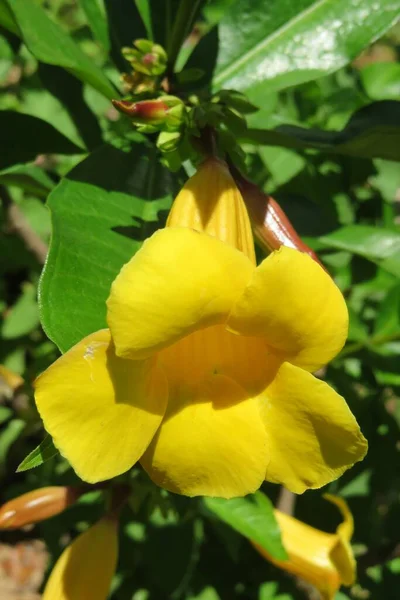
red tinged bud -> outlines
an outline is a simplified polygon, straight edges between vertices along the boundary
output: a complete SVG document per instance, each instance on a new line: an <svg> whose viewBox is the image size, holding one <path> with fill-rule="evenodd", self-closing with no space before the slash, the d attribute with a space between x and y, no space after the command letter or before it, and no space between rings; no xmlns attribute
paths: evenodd
<svg viewBox="0 0 400 600"><path fill-rule="evenodd" d="M17 497L4 504L0 509L0 529L17 529L27 525L42 521L60 513L75 502L83 492L82 488L67 487L59 486L48 487L40 488Z"/></svg>
<svg viewBox="0 0 400 600"><path fill-rule="evenodd" d="M168 113L169 107L162 100L146 100L138 102L134 102L123 100L112 100L114 107L118 110L129 116L137 122L141 122L145 124L152 124L164 121Z"/></svg>
<svg viewBox="0 0 400 600"><path fill-rule="evenodd" d="M255 185L245 179L235 171L235 178L244 200L252 223L254 234L261 246L265 248L270 252L276 250L282 246L290 247L307 254L325 269L314 251L303 242L299 236L283 210L273 198L261 190Z"/></svg>

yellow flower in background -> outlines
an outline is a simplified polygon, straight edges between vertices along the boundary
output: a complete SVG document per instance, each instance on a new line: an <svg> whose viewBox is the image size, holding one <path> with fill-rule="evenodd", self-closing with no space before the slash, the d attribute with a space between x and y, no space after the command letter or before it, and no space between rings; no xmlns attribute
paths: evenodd
<svg viewBox="0 0 400 600"><path fill-rule="evenodd" d="M288 554L288 561L276 560L259 545L252 543L261 555L277 566L286 571L302 578L316 587L324 600L333 600L341 585L350 586L355 582L356 572L356 564L350 543L353 532L353 519L350 511L345 501L341 498L325 494L326 499L337 505L342 514L344 520L338 527L335 534L327 533L312 527L297 519L278 510L273 511L280 527L283 544Z"/></svg>
<svg viewBox="0 0 400 600"><path fill-rule="evenodd" d="M112 578L115 572L118 552L117 525L116 521L106 517L77 537L63 552L51 573L43 594L42 600L106 600L109 593Z"/></svg>
<svg viewBox="0 0 400 600"><path fill-rule="evenodd" d="M297 493L321 486L335 479L366 454L366 442L343 397L309 373L332 359L342 347L347 336L348 316L344 299L328 274L308 256L290 248L280 248L256 267L251 227L244 202L225 164L210 158L185 185L173 204L166 228L155 233L122 269L113 283L108 303L108 327L85 338L51 366L36 382L36 402L45 425L61 453L68 459L81 478L92 483L124 473L139 460L153 481L166 489L182 494L233 497L256 491L264 479L282 484Z"/></svg>

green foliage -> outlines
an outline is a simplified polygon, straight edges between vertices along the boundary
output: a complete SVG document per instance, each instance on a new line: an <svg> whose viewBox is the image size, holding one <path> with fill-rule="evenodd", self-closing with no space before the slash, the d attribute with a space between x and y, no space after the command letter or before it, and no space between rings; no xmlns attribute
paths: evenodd
<svg viewBox="0 0 400 600"><path fill-rule="evenodd" d="M206 508L213 513L221 520L226 523L241 534L257 543L277 559L283 560L287 559L287 555L280 538L280 531L273 514L273 507L269 499L262 492L258 492L252 496L227 500L216 498L205 498L204 503Z"/></svg>
<svg viewBox="0 0 400 600"><path fill-rule="evenodd" d="M45 439L33 450L29 454L21 463L18 467L17 470L18 473L37 467L41 465L48 460L56 456L58 452L53 443L51 437L47 435Z"/></svg>
<svg viewBox="0 0 400 600"><path fill-rule="evenodd" d="M203 3L186 0L0 0L0 364L23 376L25 383L15 391L0 377L0 485L2 501L38 487L81 483L44 432L33 401L32 381L62 353L86 335L107 325L105 304L112 280L149 235L163 225L173 198L200 158L205 128L212 127L220 153L224 153L267 193L273 193L304 241L315 250L344 293L350 311L350 340L322 376L346 398L371 446L367 458L326 489L346 498L355 517L354 547L358 560L358 583L334 600L365 598L398 600L399 562L395 555L400 533L400 461L399 457L400 399L400 236L398 216L400 173L399 25L391 28L399 13L398 2L326 0L212 0ZM154 487L138 466L116 482L131 486L132 495L121 516L119 565L110 598L114 600L298 600L315 598L310 591L261 558L247 540L252 539L277 558L286 556L272 509L279 495L275 485L267 484L254 496L232 500L183 498ZM17 536L43 538L54 562L66 531L73 535L101 517L109 500L107 491L96 490L86 494L64 513ZM176 130L138 135L128 117L116 112L109 99L144 100L169 93L186 102ZM135 76L121 49L145 38L144 51L156 44L162 58L162 69L149 69L127 91L120 80L121 73ZM295 516L321 529L334 532L340 518L315 490L296 499ZM45 266L40 249L49 244L49 254Z"/></svg>

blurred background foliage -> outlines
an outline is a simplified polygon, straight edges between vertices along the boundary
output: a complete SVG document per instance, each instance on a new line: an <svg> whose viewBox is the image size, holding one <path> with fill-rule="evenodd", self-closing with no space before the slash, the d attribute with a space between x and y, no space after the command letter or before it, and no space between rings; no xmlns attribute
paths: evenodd
<svg viewBox="0 0 400 600"><path fill-rule="evenodd" d="M400 214L400 26L395 22L400 10L399 2L343 2L219 0L195 3L196 21L179 54L174 37L178 1L126 0L0 0L0 364L24 379L17 389L0 373L0 501L38 487L79 481L67 463L59 455L33 470L15 474L18 464L43 438L43 430L32 400L32 380L63 351L86 334L103 326L109 286L121 266L154 230L163 224L173 196L187 176L188 164L172 175L160 162L155 146L134 131L127 117L119 115L109 101L122 90L119 72L129 70L120 49L139 37L150 37L178 55L177 68L198 69L198 76L179 87L179 77L170 74L180 93L207 98L207 89L239 88L259 110L247 115L247 125L228 126L245 152L248 176L279 202L304 240L315 250L344 293L351 314L348 345L322 376L346 398L371 446L367 458L326 489L347 499L355 518L354 550L359 563L357 584L336 598L398 600L400 585ZM242 536L211 514L202 500L181 498L157 489L138 468L128 476L134 492L122 518L120 560L111 599L269 600L318 599L311 589L265 562ZM67 540L103 514L104 496L95 490L59 516L24 531L0 534L0 598L35 598L46 566L56 559ZM334 531L340 519L334 508L322 500L320 490L296 498L295 516L326 531ZM279 499L279 488L266 483L262 489L274 503ZM51 249L40 287L40 310L38 303L38 286L51 236Z"/></svg>

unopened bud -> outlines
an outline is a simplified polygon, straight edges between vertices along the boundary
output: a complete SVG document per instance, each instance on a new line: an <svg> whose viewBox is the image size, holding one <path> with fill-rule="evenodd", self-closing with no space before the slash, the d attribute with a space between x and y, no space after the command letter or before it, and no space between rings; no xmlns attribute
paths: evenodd
<svg viewBox="0 0 400 600"><path fill-rule="evenodd" d="M4 382L7 387L14 391L24 383L23 378L19 374L15 373L4 366L0 364L0 381Z"/></svg>
<svg viewBox="0 0 400 600"><path fill-rule="evenodd" d="M150 41L150 40L141 39L134 41L134 48L127 47L123 48L122 52L127 61L131 64L133 70L146 75L155 76L161 75L165 71L167 63L167 55L165 51L161 46Z"/></svg>
<svg viewBox="0 0 400 600"><path fill-rule="evenodd" d="M303 242L291 223L283 210L273 198L266 194L255 185L238 175L236 180L246 205L252 222L254 234L261 247L270 252L278 249L282 246L293 248L307 254L325 269L313 250Z"/></svg>
<svg viewBox="0 0 400 600"><path fill-rule="evenodd" d="M47 519L60 513L75 502L83 492L82 488L67 487L61 486L48 487L40 488L22 495L7 502L0 509L0 529L15 529Z"/></svg>
<svg viewBox="0 0 400 600"><path fill-rule="evenodd" d="M57 562L50 576L42 596L44 600L104 600L108 597L112 579L116 568L118 553L117 521L114 519L104 518L76 538L63 552Z"/></svg>
<svg viewBox="0 0 400 600"><path fill-rule="evenodd" d="M112 100L113 105L118 110L131 117L135 123L146 124L158 124L164 121L169 110L167 105L161 100L146 100L138 102L132 102L124 100Z"/></svg>
<svg viewBox="0 0 400 600"><path fill-rule="evenodd" d="M141 125L151 126L153 131L164 129L171 131L175 131L179 129L184 118L185 110L184 104L180 99L173 96L163 96L157 99L134 102L126 100L112 100L114 107L130 117L135 125Z"/></svg>

